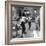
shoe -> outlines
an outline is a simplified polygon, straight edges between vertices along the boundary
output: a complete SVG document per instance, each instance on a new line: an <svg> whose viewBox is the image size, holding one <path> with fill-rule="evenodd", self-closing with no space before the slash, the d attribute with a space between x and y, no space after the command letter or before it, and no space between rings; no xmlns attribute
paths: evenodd
<svg viewBox="0 0 46 46"><path fill-rule="evenodd" d="M23 33L26 34L26 32Z"/></svg>

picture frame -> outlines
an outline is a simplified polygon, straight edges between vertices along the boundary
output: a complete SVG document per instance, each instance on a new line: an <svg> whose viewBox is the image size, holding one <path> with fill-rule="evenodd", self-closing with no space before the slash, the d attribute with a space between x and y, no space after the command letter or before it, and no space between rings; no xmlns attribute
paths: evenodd
<svg viewBox="0 0 46 46"><path fill-rule="evenodd" d="M42 42L45 42L45 3L44 2L22 2L22 1L7 1L5 2L5 44L7 44L7 45L13 45L13 44L30 44L30 43L42 43ZM17 38L15 39L14 38L12 39L12 29L11 28L12 28L12 5L16 7L17 6L17 9L18 7L24 7L25 8L25 7L32 7L32 8L34 7L37 9L36 7L39 7L40 9L39 9L39 13L40 13L40 24L42 25L40 26L40 37L39 38L30 38L28 37L28 38ZM20 8L20 9L22 9ZM13 40L13 41L12 41ZM11 41L12 41L12 42Z"/></svg>

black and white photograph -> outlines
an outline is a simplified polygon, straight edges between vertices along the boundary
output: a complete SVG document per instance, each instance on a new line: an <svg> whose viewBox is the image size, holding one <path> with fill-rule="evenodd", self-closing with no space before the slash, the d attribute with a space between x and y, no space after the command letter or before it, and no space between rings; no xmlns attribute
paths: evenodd
<svg viewBox="0 0 46 46"><path fill-rule="evenodd" d="M31 7L30 5L30 7L26 6L20 6L12 5L11 8L11 13L12 17L11 20L12 24L11 22L12 26L12 38L33 38L31 37L35 38L36 36L36 38L39 37L40 37L40 7L34 6Z"/></svg>
<svg viewBox="0 0 46 46"><path fill-rule="evenodd" d="M13 1L9 1L11 2L6 2L6 19L5 17L6 22L5 27L6 25L6 33L5 31L6 35L5 37L6 39L6 44L11 44L9 45L18 44L26 44L30 43L28 44L33 43L40 43L45 42L45 3L41 2L25 2Z"/></svg>

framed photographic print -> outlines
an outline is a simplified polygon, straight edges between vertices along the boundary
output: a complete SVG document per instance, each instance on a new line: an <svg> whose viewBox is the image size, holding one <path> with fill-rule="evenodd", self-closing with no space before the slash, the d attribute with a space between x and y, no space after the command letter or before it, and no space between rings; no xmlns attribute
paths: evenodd
<svg viewBox="0 0 46 46"><path fill-rule="evenodd" d="M8 1L5 3L6 9L5 7L6 11L5 22L5 29L6 29L5 33L5 37L6 39L5 40L6 44L13 44L11 45L16 44L23 44L34 43L38 43L42 42L40 43L45 42L45 3L39 2L27 2L13 1Z"/></svg>

